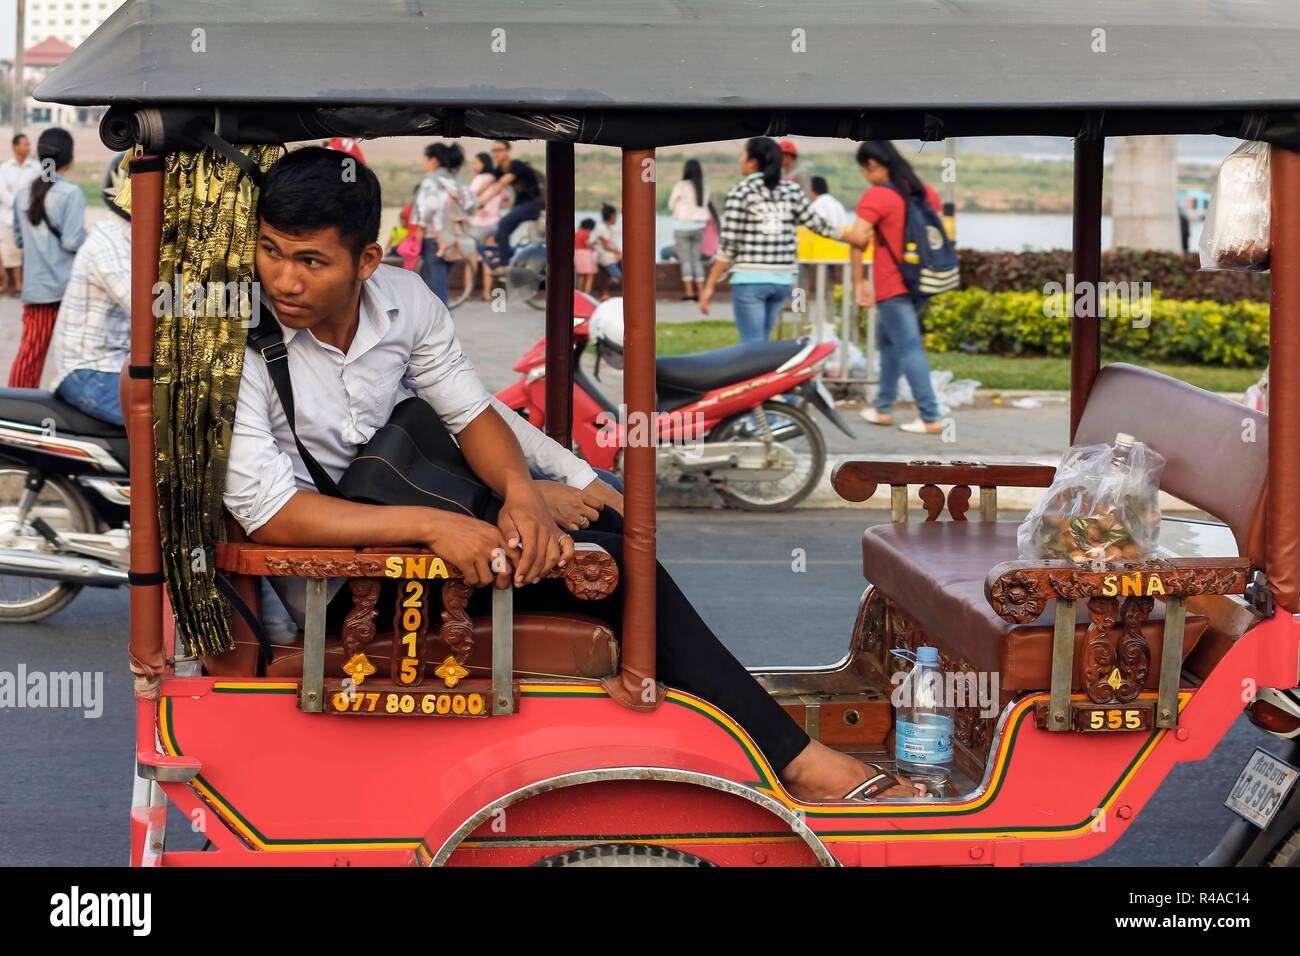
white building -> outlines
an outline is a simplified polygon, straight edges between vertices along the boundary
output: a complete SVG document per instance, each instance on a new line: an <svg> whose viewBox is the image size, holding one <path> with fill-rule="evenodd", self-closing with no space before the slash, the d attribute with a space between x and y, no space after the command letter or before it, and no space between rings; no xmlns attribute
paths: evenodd
<svg viewBox="0 0 1300 956"><path fill-rule="evenodd" d="M75 47L79 45L114 11L126 0L27 0L25 18L26 43L30 46L52 36Z"/></svg>
<svg viewBox="0 0 1300 956"><path fill-rule="evenodd" d="M54 66L83 41L126 0L27 0L25 11L25 37L26 51L25 78L30 89ZM39 103L28 96L26 104L28 122L37 125L57 124L63 125L96 123L103 110L71 107Z"/></svg>

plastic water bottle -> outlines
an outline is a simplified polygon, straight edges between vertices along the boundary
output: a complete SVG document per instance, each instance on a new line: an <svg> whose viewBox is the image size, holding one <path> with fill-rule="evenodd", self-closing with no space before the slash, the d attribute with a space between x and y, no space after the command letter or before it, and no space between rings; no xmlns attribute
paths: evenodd
<svg viewBox="0 0 1300 956"><path fill-rule="evenodd" d="M914 652L896 649L893 653L915 665L898 690L899 704L897 715L895 752L898 769L904 773L926 775L951 769L954 759L954 709L944 705L945 683L939 665L938 648L922 646Z"/></svg>

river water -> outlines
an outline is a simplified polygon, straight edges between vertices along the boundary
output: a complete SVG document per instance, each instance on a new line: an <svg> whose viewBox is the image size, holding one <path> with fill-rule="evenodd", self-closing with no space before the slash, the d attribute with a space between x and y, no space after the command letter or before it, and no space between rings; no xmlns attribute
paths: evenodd
<svg viewBox="0 0 1300 956"><path fill-rule="evenodd" d="M1072 217L1068 214L1012 214L968 212L956 216L957 247L981 250L1004 250L1014 252L1072 248ZM672 217L659 214L656 218L656 248L661 249L674 243ZM1110 215L1102 218L1102 249L1109 249L1112 236L1112 221ZM1194 252L1202 227L1202 222L1192 222L1190 230L1190 247ZM575 219L580 222L584 217L599 218L594 212L578 212ZM622 230L620 218L616 232Z"/></svg>

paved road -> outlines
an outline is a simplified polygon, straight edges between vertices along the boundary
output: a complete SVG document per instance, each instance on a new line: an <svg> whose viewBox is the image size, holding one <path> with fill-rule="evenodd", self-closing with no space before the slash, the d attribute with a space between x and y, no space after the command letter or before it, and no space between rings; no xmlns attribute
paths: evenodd
<svg viewBox="0 0 1300 956"><path fill-rule="evenodd" d="M110 866L124 864L128 850L128 812L133 753L133 698L125 661L127 598L124 591L86 591L64 611L40 624L0 627L0 671L14 672L20 663L32 670L86 670L104 674L103 713L96 719L85 719L77 712L53 710L0 710L0 864ZM704 510L661 512L658 541L664 562L722 639L747 665L832 662L844 654L862 588L858 542L864 520L888 520L882 512L811 511L771 516ZM1231 818L1221 800L1253 746L1267 737L1242 720L1208 760L1178 767L1155 798L1113 849L1090 863L1094 865L1190 865L1211 849ZM177 818L170 828L169 845L176 849L197 846L198 838ZM790 554L797 546L807 553L807 572L793 573Z"/></svg>

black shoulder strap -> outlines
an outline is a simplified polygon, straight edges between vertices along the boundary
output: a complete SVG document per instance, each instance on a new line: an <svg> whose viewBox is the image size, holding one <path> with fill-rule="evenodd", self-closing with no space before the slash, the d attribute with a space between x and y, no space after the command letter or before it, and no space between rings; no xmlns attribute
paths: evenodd
<svg viewBox="0 0 1300 956"><path fill-rule="evenodd" d="M893 261L901 279L902 275L901 263L886 240L881 229L878 226L873 228L873 233ZM906 220L907 204L907 198L894 187L892 183L887 182L879 185L887 187L899 194L904 201L904 216ZM906 235L906 221L904 221L904 235ZM910 294L912 289L908 289Z"/></svg>
<svg viewBox="0 0 1300 956"><path fill-rule="evenodd" d="M278 323L272 316L270 306L263 297L261 301L261 318L258 325L248 332L248 343L261 354L284 411L298 451L319 492L334 497L343 497L334 481L303 445L296 431L294 399L287 360L288 350L283 340L283 333Z"/></svg>

